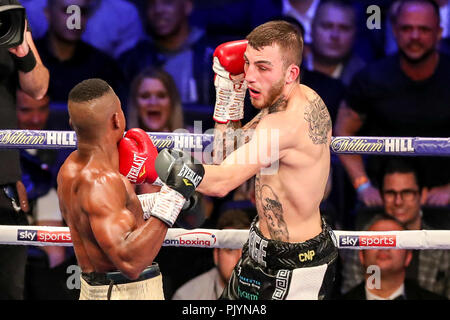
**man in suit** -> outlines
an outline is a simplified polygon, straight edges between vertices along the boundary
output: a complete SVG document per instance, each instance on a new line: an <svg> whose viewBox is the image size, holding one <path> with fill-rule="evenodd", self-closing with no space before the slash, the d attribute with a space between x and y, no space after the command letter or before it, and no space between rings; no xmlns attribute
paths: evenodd
<svg viewBox="0 0 450 320"><path fill-rule="evenodd" d="M406 267L410 264L412 257L412 253L410 250L398 249L371 249L359 251L359 257L363 266L366 271L365 276L365 280L342 297L344 300L441 300L446 298L422 288L413 280L405 279ZM385 215L377 215L369 227L369 231L396 231L405 230L404 226L393 217Z"/></svg>

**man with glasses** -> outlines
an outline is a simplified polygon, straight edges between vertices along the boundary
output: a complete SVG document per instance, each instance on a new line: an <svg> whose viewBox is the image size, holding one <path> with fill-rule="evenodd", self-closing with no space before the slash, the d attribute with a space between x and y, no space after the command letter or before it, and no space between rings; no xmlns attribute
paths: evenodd
<svg viewBox="0 0 450 320"><path fill-rule="evenodd" d="M384 209L385 213L393 217L404 225L407 230L433 229L423 221L422 205L427 196L427 189L421 187L420 180L414 168L406 158L391 158L386 165L380 185L380 193L382 197ZM450 250L413 250L413 256L409 265L406 269L406 279L416 279L420 286L433 292L450 298ZM346 252L341 252L344 259L342 273L342 283L341 292L345 293L363 280L366 272L362 267L358 259L358 254L356 250L351 250Z"/></svg>

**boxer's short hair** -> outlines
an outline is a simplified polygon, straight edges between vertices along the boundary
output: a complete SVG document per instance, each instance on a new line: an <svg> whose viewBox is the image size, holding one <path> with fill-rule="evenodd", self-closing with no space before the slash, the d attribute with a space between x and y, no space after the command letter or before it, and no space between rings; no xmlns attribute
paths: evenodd
<svg viewBox="0 0 450 320"><path fill-rule="evenodd" d="M259 50L264 47L276 44L278 45L283 53L283 61L286 69L290 64L294 64L300 67L302 61L303 49L303 37L297 28L288 22L279 20L274 21L270 21L257 27L247 36L248 44L254 49Z"/></svg>
<svg viewBox="0 0 450 320"><path fill-rule="evenodd" d="M97 99L103 96L108 93L112 90L108 83L101 79L95 78L86 80L85 80L76 85L69 93L69 101L78 103L82 103Z"/></svg>

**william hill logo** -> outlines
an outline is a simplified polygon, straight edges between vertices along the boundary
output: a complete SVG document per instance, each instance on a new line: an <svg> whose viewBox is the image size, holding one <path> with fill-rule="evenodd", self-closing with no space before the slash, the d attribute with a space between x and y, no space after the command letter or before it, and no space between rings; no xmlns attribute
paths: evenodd
<svg viewBox="0 0 450 320"><path fill-rule="evenodd" d="M415 150L413 144L413 138L397 138L373 139L365 138L343 137L334 137L331 143L331 149L335 152L346 152L350 153L355 152L362 152L387 153L408 152L412 153L416 151Z"/></svg>

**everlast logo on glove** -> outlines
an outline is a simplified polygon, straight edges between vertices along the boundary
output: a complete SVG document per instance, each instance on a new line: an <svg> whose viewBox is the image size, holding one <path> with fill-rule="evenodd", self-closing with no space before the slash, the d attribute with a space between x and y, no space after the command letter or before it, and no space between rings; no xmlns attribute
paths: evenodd
<svg viewBox="0 0 450 320"><path fill-rule="evenodd" d="M179 173L178 172L178 176L185 178L183 180L186 186L192 185L192 184L197 188L203 177L196 174L194 171L184 164Z"/></svg>
<svg viewBox="0 0 450 320"><path fill-rule="evenodd" d="M126 177L128 179L133 183L136 183L138 178L139 177L145 174L145 167L141 175L139 174L141 170L147 159L147 157L141 157L136 154L134 154L132 166Z"/></svg>

